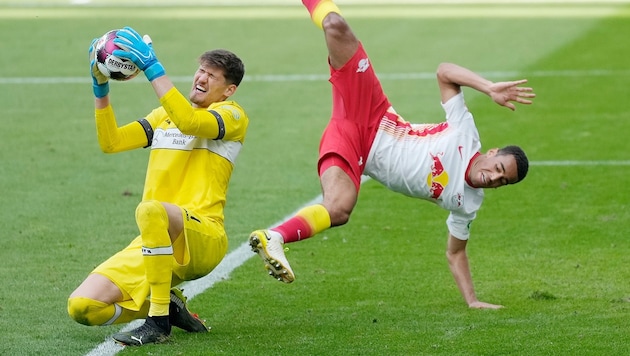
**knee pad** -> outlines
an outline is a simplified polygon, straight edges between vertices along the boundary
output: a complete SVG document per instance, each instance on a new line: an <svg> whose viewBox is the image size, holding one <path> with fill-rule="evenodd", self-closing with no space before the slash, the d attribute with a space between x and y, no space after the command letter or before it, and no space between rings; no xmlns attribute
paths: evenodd
<svg viewBox="0 0 630 356"><path fill-rule="evenodd" d="M168 218L165 207L157 200L142 201L137 207L135 212L136 222L141 232L151 229L159 228L160 229L168 229Z"/></svg>
<svg viewBox="0 0 630 356"><path fill-rule="evenodd" d="M68 314L72 319L81 324L89 326L102 325L109 325L121 315L121 308L115 304L107 304L103 302L84 297L74 297L68 299Z"/></svg>
<svg viewBox="0 0 630 356"><path fill-rule="evenodd" d="M142 239L142 251L143 255L172 255L173 251L171 241L168 232L168 217L165 207L158 201L153 200L141 202L136 209L136 221L140 231Z"/></svg>

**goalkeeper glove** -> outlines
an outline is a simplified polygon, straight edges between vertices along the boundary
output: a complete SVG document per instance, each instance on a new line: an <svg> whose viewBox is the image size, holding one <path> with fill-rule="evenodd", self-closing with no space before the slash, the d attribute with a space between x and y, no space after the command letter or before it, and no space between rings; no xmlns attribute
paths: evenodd
<svg viewBox="0 0 630 356"><path fill-rule="evenodd" d="M149 81L151 81L166 74L163 66L158 60L152 47L151 38L147 35L141 37L135 30L130 27L125 27L117 32L117 36L113 42L122 49L120 50L114 50L113 55L131 60L140 70L144 71L145 75Z"/></svg>
<svg viewBox="0 0 630 356"><path fill-rule="evenodd" d="M89 55L91 74L92 79L93 83L93 90L95 97L100 98L105 97L109 92L109 85L108 78L99 71L101 70L98 69L95 57L95 45L98 39L96 38L92 40L89 50Z"/></svg>

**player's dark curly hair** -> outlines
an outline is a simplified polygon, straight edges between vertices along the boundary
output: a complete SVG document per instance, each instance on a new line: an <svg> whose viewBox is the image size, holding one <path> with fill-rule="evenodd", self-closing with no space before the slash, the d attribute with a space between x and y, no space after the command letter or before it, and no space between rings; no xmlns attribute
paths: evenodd
<svg viewBox="0 0 630 356"><path fill-rule="evenodd" d="M524 179L528 172L529 162L527 157L524 151L518 146L510 145L511 146L506 146L498 150L497 155L510 155L514 156L516 162L518 179L513 183L517 183Z"/></svg>
<svg viewBox="0 0 630 356"><path fill-rule="evenodd" d="M245 70L244 65L240 58L230 51L222 49L215 49L204 53L200 56L199 61L200 64L220 68L224 71L224 75L228 83L239 86L244 76Z"/></svg>

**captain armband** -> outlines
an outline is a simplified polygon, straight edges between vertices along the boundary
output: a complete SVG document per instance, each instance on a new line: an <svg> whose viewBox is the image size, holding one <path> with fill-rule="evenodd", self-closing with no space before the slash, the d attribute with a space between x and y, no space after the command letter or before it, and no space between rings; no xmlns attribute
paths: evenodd
<svg viewBox="0 0 630 356"><path fill-rule="evenodd" d="M145 148L151 146L153 140L154 132L154 131L149 122L144 118L143 118L136 121L140 123L144 130L147 138L147 145L143 147Z"/></svg>
<svg viewBox="0 0 630 356"><path fill-rule="evenodd" d="M207 111L214 115L217 121L218 127L218 136L214 139L217 140L221 140L224 138L226 129L225 128L225 124L223 119L219 113L214 110L209 110Z"/></svg>

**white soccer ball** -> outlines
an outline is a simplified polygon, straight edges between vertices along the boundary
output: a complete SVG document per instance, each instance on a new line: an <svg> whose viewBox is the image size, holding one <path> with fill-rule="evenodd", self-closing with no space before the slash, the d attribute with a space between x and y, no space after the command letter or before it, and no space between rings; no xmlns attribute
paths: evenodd
<svg viewBox="0 0 630 356"><path fill-rule="evenodd" d="M112 54L114 50L120 49L113 41L116 37L118 30L111 30L98 39L95 45L95 57L99 71L108 78L119 81L125 81L134 78L140 71L136 65L131 61L127 59L118 57Z"/></svg>

